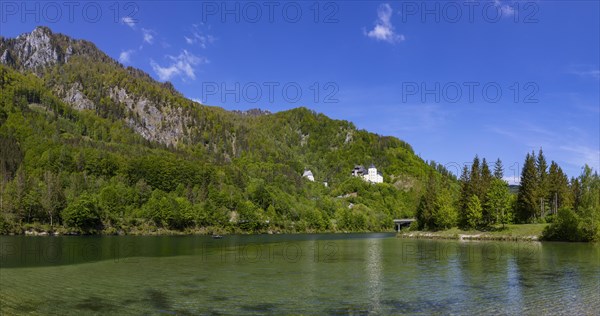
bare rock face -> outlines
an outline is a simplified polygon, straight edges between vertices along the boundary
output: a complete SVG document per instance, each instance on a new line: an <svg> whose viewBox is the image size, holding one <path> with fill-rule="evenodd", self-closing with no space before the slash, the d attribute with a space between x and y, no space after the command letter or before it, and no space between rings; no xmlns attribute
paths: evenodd
<svg viewBox="0 0 600 316"><path fill-rule="evenodd" d="M69 59L73 54L73 49L72 45L69 45L66 50L64 58L64 63L67 63Z"/></svg>
<svg viewBox="0 0 600 316"><path fill-rule="evenodd" d="M184 114L182 108L178 107L170 107L166 105L160 107L147 99L143 97L136 98L129 95L127 91L122 88L114 87L110 92L110 97L114 101L125 105L128 111L132 113L131 118L127 119L127 124L139 134L146 139L168 145L175 145L184 138L184 125L191 122L192 118ZM137 120L132 117L140 118Z"/></svg>
<svg viewBox="0 0 600 316"><path fill-rule="evenodd" d="M90 100L81 92L82 88L81 84L78 81L71 86L71 88L66 91L65 96L62 100L69 104L75 108L79 110L94 110L96 105Z"/></svg>
<svg viewBox="0 0 600 316"><path fill-rule="evenodd" d="M17 59L21 62L22 66L28 69L36 69L40 67L44 67L55 64L59 61L59 55L55 46L52 45L51 40L52 33L49 29L42 27L38 27L28 34L24 34L17 36L13 51L16 55Z"/></svg>
<svg viewBox="0 0 600 316"><path fill-rule="evenodd" d="M347 144L352 142L353 140L353 132L352 130L348 130L345 137L344 144Z"/></svg>
<svg viewBox="0 0 600 316"><path fill-rule="evenodd" d="M5 50L0 57L0 63L7 65L9 65L14 64L14 60L8 50Z"/></svg>

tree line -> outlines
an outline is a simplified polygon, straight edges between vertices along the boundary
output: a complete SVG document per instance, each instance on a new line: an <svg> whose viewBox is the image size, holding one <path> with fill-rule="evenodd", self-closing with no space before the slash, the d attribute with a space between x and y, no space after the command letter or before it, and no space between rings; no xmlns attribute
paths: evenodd
<svg viewBox="0 0 600 316"><path fill-rule="evenodd" d="M521 174L519 188L516 194L511 193L508 183L504 180L504 169L501 159L496 160L492 170L485 158L481 160L476 155L469 167L465 165L459 180L461 190L453 193L435 174L431 174L424 194L421 199L416 213L418 228L425 230L438 230L458 227L465 230L474 229L486 230L495 228L501 224L503 228L506 224L551 223L544 232L544 238L551 240L587 241L600 240L600 179L597 172L585 165L580 176L569 179L560 166L554 160L548 165L542 149L537 153L531 152L526 155Z"/></svg>

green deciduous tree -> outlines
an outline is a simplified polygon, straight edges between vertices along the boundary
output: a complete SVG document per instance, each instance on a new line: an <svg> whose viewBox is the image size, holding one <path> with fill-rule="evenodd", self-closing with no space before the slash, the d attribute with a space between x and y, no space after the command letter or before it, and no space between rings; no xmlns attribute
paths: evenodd
<svg viewBox="0 0 600 316"><path fill-rule="evenodd" d="M467 228L476 228L481 225L483 215L482 214L482 209L481 204L479 199L476 195L472 195L467 206L467 211L466 209L467 217Z"/></svg>
<svg viewBox="0 0 600 316"><path fill-rule="evenodd" d="M446 186L442 185L434 206L433 219L436 229L448 229L457 225L458 215L456 208L456 202L452 190L448 189Z"/></svg>
<svg viewBox="0 0 600 316"><path fill-rule="evenodd" d="M583 240L579 229L580 218L572 209L564 207L558 210L556 218L554 222L544 230L543 237L548 240L579 241Z"/></svg>
<svg viewBox="0 0 600 316"><path fill-rule="evenodd" d="M577 184L579 196L576 208L563 207L559 209L554 221L544 232L544 238L551 240L582 241L600 241L600 176L587 165L583 168L582 174L571 182Z"/></svg>
<svg viewBox="0 0 600 316"><path fill-rule="evenodd" d="M49 171L45 171L43 179L44 178L42 191L41 198L41 203L48 217L51 228L54 224L54 220L59 213L66 205L66 200L63 189L61 181L60 176Z"/></svg>
<svg viewBox="0 0 600 316"><path fill-rule="evenodd" d="M65 225L68 227L76 228L82 231L87 232L91 230L99 229L101 224L99 207L96 197L87 193L84 193L71 203L61 212L61 216Z"/></svg>
<svg viewBox="0 0 600 316"><path fill-rule="evenodd" d="M579 226L583 241L584 240L600 240L600 177L597 172L593 172L592 168L587 165L583 168L583 171L579 178L581 185L581 195L580 202L576 211L581 219Z"/></svg>
<svg viewBox="0 0 600 316"><path fill-rule="evenodd" d="M511 221L512 214L511 211L511 196L506 182L496 177L492 182L488 192L486 202L484 206L484 217L489 224L494 224L501 223L503 226Z"/></svg>

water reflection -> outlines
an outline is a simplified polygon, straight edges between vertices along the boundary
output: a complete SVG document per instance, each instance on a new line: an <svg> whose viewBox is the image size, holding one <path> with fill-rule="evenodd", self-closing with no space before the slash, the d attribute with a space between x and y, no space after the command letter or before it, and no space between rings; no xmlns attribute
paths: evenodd
<svg viewBox="0 0 600 316"><path fill-rule="evenodd" d="M368 279L368 293L370 304L374 313L381 313L381 297L383 289L382 244L383 240L378 238L376 239L368 239L366 248L367 252L366 256L366 271Z"/></svg>
<svg viewBox="0 0 600 316"><path fill-rule="evenodd" d="M518 266L517 262L513 256L507 260L506 275L506 305L507 303L506 309L509 314L517 314L523 310L523 302L521 290L521 277Z"/></svg>

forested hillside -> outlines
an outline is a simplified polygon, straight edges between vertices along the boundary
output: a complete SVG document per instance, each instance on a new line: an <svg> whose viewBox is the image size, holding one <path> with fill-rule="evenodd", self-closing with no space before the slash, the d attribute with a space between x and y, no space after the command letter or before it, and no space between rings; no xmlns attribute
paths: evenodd
<svg viewBox="0 0 600 316"><path fill-rule="evenodd" d="M357 129L351 122L334 120L305 108L270 114L246 115L200 104L184 98L170 83L158 83L140 70L124 67L97 49L92 43L53 33L42 27L13 39L0 39L0 160L0 233L20 233L33 229L49 231L91 233L144 233L168 230L193 232L336 231L391 230L393 218L414 216L428 176L444 182L450 195L458 193L459 183L442 166L424 161L415 155L410 145L396 138L385 137ZM375 164L384 175L384 183L373 185L350 175L354 164ZM311 182L301 176L305 169L311 169L317 181Z"/></svg>

